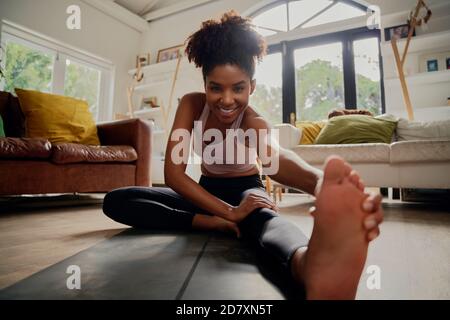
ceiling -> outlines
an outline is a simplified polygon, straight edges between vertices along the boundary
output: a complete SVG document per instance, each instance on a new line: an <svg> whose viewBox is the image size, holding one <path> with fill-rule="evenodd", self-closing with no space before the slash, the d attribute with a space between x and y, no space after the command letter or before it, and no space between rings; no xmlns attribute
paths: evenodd
<svg viewBox="0 0 450 320"><path fill-rule="evenodd" d="M180 0L114 0L114 2L125 8L130 11L140 16L143 16L153 11L159 10L159 9L171 6L180 2Z"/></svg>

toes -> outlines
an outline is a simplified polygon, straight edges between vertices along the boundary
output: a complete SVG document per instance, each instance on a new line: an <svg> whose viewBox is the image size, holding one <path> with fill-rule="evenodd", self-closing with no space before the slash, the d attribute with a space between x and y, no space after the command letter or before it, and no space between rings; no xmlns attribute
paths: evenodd
<svg viewBox="0 0 450 320"><path fill-rule="evenodd" d="M363 210L370 213L377 212L381 207L382 196L379 194L371 194L364 200L363 205Z"/></svg>
<svg viewBox="0 0 450 320"><path fill-rule="evenodd" d="M382 195L378 193L379 194L374 195L373 200L374 206L375 204L375 209L376 211L380 209L381 207L382 199Z"/></svg>
<svg viewBox="0 0 450 320"><path fill-rule="evenodd" d="M340 183L343 178L349 176L351 171L351 167L341 158L337 156L329 156L325 162L324 177L324 183L330 182L335 183Z"/></svg>
<svg viewBox="0 0 450 320"><path fill-rule="evenodd" d="M351 170L349 177L350 182L357 188L361 191L363 191L364 193L365 186L363 181L359 175L355 170Z"/></svg>
<svg viewBox="0 0 450 320"><path fill-rule="evenodd" d="M364 192L365 188L365 185L363 180L361 179L360 179L357 187L358 189Z"/></svg>
<svg viewBox="0 0 450 320"><path fill-rule="evenodd" d="M374 240L375 239L379 236L380 232L379 228L376 228L367 235L367 239L369 242Z"/></svg>
<svg viewBox="0 0 450 320"><path fill-rule="evenodd" d="M241 236L240 229L236 226L234 227L234 231L236 234L237 238L241 238Z"/></svg>
<svg viewBox="0 0 450 320"><path fill-rule="evenodd" d="M349 178L350 182L357 187L358 187L360 180L360 178L356 171L352 170L350 173Z"/></svg>
<svg viewBox="0 0 450 320"><path fill-rule="evenodd" d="M364 219L364 225L365 229L371 232L372 230L378 228L378 227L383 221L383 215L381 211L378 211L374 213L369 215L368 217Z"/></svg>

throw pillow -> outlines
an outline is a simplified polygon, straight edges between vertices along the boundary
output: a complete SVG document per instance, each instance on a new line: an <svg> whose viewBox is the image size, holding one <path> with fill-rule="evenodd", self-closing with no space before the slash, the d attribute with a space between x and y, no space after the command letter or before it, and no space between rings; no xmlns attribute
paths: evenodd
<svg viewBox="0 0 450 320"><path fill-rule="evenodd" d="M432 121L428 122L410 121L406 119L400 119L398 123L396 132L398 141L415 140L450 140L450 120Z"/></svg>
<svg viewBox="0 0 450 320"><path fill-rule="evenodd" d="M0 137L5 137L5 134L3 126L3 121L1 115L0 118Z"/></svg>
<svg viewBox="0 0 450 320"><path fill-rule="evenodd" d="M368 143L390 143L393 134L396 127L396 121L374 118L362 115L346 115L332 118L320 133L315 142L315 144L345 144Z"/></svg>
<svg viewBox="0 0 450 320"><path fill-rule="evenodd" d="M314 144L314 142L317 137L321 131L326 125L328 121L324 120L326 121L297 121L296 123L296 127L300 129L301 129L302 133L300 144Z"/></svg>
<svg viewBox="0 0 450 320"><path fill-rule="evenodd" d="M345 115L362 115L373 116L373 115L370 111L362 109L335 109L331 111L330 111L328 115L328 119L332 118L333 117Z"/></svg>
<svg viewBox="0 0 450 320"><path fill-rule="evenodd" d="M53 143L76 143L94 145L100 145L95 122L92 115L89 110L88 104L84 101L68 97L21 89L15 89L19 99L26 121L26 135L30 138L46 138Z"/></svg>

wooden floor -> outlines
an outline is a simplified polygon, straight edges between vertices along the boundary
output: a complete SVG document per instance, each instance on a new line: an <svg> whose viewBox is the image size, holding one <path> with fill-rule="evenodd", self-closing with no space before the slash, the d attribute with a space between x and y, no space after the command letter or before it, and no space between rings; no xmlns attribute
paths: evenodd
<svg viewBox="0 0 450 320"><path fill-rule="evenodd" d="M381 236L371 244L365 270L372 265L378 266L381 273L381 289L369 290L366 284L370 274L362 273L357 299L450 299L450 210L429 205L403 203L384 200L385 220L381 229ZM43 208L12 213L0 213L0 290L35 273L117 234L127 227L110 220L102 214L101 206L97 204L88 206L75 206L59 208ZM284 195L283 200L279 205L281 213L293 221L309 236L312 229L312 219L307 212L313 201L310 197L294 194Z"/></svg>

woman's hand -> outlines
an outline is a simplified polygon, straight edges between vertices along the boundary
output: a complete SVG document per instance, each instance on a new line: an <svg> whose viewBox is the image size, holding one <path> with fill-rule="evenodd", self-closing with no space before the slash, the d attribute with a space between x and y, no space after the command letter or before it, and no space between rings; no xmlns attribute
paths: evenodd
<svg viewBox="0 0 450 320"><path fill-rule="evenodd" d="M268 208L278 212L278 209L275 204L266 197L262 195L255 193L249 193L244 197L239 206L235 207L231 210L230 218L229 220L236 223L240 222L252 212L259 208Z"/></svg>

